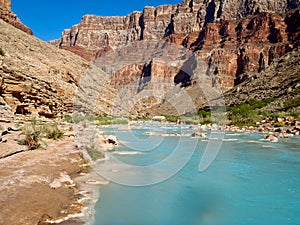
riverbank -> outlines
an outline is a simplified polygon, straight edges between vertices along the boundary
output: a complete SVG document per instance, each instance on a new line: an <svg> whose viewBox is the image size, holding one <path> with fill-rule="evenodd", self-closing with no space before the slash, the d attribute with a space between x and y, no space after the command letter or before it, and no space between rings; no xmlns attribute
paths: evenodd
<svg viewBox="0 0 300 225"><path fill-rule="evenodd" d="M20 145L20 141L23 137L22 131L16 128L16 124L8 121L2 121L0 125L3 129L1 130L0 157L0 191L1 195L0 206L0 225L27 225L66 224L79 225L84 224L92 219L95 201L99 198L98 188L94 184L104 184L106 181L97 174L93 174L76 143L74 131L70 131L72 126L62 122L59 126L64 130L64 137L60 140L49 140L44 147L34 150L30 150L24 145Z"/></svg>

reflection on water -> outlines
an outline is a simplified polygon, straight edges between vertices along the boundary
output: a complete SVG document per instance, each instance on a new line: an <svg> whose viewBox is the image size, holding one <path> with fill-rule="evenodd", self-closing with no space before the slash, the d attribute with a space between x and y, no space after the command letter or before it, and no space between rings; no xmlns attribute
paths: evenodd
<svg viewBox="0 0 300 225"><path fill-rule="evenodd" d="M198 172L198 166L207 143L199 137L197 147L190 161L173 177L162 183L145 187L131 187L112 183L101 187L101 196L95 208L96 212L94 225L180 225L184 224L191 225L274 225L291 225L300 224L300 138L284 139L277 143L271 143L260 140L265 135L254 133L241 134L229 133L224 137L230 140L224 142L218 156L209 169L202 173ZM156 147L151 151L136 154L139 149L148 148L146 132L152 131L151 127L146 129L139 127L134 130L134 137L127 134L123 128L118 133L116 128L108 127L105 131L115 133L123 143L117 150L119 152L115 155L121 161L137 165L149 165L159 161L171 154L173 149L180 137L172 136L164 137L160 145ZM177 133L181 129L184 133L195 132L187 127L181 128L174 126L164 130L161 126L153 125L157 132ZM133 138L143 138L144 141L131 143ZM184 137L185 147L189 147L189 137Z"/></svg>

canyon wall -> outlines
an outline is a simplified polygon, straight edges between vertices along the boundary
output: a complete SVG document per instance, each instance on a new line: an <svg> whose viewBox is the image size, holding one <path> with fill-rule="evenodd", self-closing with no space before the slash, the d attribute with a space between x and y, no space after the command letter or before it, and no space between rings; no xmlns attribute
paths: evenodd
<svg viewBox="0 0 300 225"><path fill-rule="evenodd" d="M164 40L184 46L196 53L200 59L206 62L210 73L221 87L226 89L230 88L244 80L248 73L261 71L275 60L299 45L299 21L299 10L291 10L300 6L299 0L270 1L264 0L184 0L180 5L164 5L156 7L146 6L142 12L134 12L126 16L119 16L109 17L90 15L85 15L79 24L63 31L61 39L50 42L59 47L71 51L89 60L93 60L106 52L135 41L146 40ZM124 72L124 77L131 75Z"/></svg>
<svg viewBox="0 0 300 225"><path fill-rule="evenodd" d="M32 30L23 24L18 18L11 10L11 1L9 0L0 0L0 19L1 19L19 29L27 33L32 35L33 34Z"/></svg>

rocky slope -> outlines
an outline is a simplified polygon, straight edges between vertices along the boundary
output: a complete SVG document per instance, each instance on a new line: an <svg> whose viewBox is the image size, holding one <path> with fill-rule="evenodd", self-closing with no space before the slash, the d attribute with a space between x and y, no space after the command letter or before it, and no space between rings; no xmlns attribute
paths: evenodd
<svg viewBox="0 0 300 225"><path fill-rule="evenodd" d="M3 52L0 58L0 95L1 105L8 104L14 113L41 115L48 117L53 117L72 109L72 102L75 91L80 78L85 72L89 65L87 61L76 55L67 51L60 50L32 36L27 34L16 28L0 20L0 46Z"/></svg>
<svg viewBox="0 0 300 225"><path fill-rule="evenodd" d="M216 77L216 81L219 86L225 89L231 88L244 80L248 72L259 72L286 53L299 45L299 26L300 14L298 10L289 11L300 5L298 0L290 1L270 1L262 0L258 1L244 0L212 0L208 1L200 0L185 0L181 4L157 6L157 8L146 6L142 12L134 12L126 16L110 17L87 15L82 18L81 22L70 29L64 30L61 39L50 43L73 52L89 60L102 56L106 52L135 41L146 40L164 40L184 46L197 53L198 57L208 64L208 71ZM122 77L125 81L129 75L125 72ZM170 75L173 79L176 76L176 72Z"/></svg>
<svg viewBox="0 0 300 225"><path fill-rule="evenodd" d="M274 62L274 63L265 70L258 74L256 73L250 75L248 79L241 83L225 94L226 104L229 105L238 105L246 102L250 99L262 100L274 97L275 101L265 107L265 110L276 112L277 111L281 111L296 110L300 113L300 52L300 48L297 48ZM290 103L294 100L293 104Z"/></svg>
<svg viewBox="0 0 300 225"><path fill-rule="evenodd" d="M11 10L11 1L9 0L0 0L0 19L1 19L8 23L25 32L32 35L33 34L32 30L23 24L18 18Z"/></svg>

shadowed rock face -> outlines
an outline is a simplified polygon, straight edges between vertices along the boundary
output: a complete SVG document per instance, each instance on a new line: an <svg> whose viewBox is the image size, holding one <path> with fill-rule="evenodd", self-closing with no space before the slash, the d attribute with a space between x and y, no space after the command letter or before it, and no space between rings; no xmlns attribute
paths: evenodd
<svg viewBox="0 0 300 225"><path fill-rule="evenodd" d="M184 46L197 53L198 57L208 64L208 71L214 75L217 84L226 89L230 88L246 79L248 73L261 71L275 60L299 45L299 23L293 22L299 20L299 10L288 11L299 6L299 0L270 1L262 0L253 1L249 0L185 0L179 5L165 5L156 7L146 6L142 12L134 12L126 16L107 17L91 15L85 15L79 24L75 25L70 29L64 30L60 40L52 41L51 43L62 48L73 52L89 60L93 60L108 51L135 41L146 40L164 40ZM131 75L125 73L130 70L124 69L123 78ZM169 75L174 78L178 72ZM154 76L165 76L159 73ZM122 82L122 76L119 76L120 82Z"/></svg>
<svg viewBox="0 0 300 225"><path fill-rule="evenodd" d="M18 18L11 10L11 1L9 0L0 0L0 19L1 19L8 23L25 32L32 35L33 34L32 30L23 24Z"/></svg>

